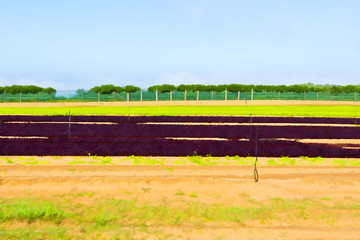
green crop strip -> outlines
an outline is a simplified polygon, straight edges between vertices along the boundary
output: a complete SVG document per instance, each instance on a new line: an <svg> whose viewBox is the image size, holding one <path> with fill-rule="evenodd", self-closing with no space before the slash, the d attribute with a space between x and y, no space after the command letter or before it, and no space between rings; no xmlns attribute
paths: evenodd
<svg viewBox="0 0 360 240"><path fill-rule="evenodd" d="M1 107L0 103L0 115L67 115L70 110L72 115L116 115L131 116L135 115L162 116L192 116L197 115L220 116L248 116L251 114L254 116L298 116L329 117L357 117L360 112L360 106L324 105L325 106L313 105L291 106L286 106L282 105L278 106L197 106L135 106L129 107L125 106L113 107L104 106L98 107L19 107Z"/></svg>

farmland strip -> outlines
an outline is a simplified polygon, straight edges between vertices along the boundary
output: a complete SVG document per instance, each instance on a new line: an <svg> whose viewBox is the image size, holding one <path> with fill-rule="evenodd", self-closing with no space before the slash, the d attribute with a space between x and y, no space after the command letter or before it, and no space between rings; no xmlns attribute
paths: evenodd
<svg viewBox="0 0 360 240"><path fill-rule="evenodd" d="M232 122L234 123L228 122L224 123L202 122L145 122L143 123L138 123L136 124L143 125L184 125L201 126L205 125L216 126L252 126L250 125L257 126L306 126L327 127L360 127L354 124L338 124L318 123L319 124L313 123L238 123Z"/></svg>

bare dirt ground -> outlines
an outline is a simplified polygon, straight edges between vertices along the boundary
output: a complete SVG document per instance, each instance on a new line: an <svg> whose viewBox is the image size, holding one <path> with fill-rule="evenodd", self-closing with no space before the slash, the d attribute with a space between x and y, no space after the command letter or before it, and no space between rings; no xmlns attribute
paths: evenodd
<svg viewBox="0 0 360 240"><path fill-rule="evenodd" d="M259 166L260 181L255 183L253 179L253 166L240 166L230 165L226 166L166 165L159 166L153 165L144 166L120 164L99 166L89 165L58 165L54 164L40 165L4 164L0 165L0 198L8 198L32 196L52 196L58 194L73 194L87 192L91 192L98 198L136 199L140 202L157 203L166 199L174 204L181 204L182 200L199 202L206 204L225 204L231 206L241 206L245 204L243 196L248 196L258 202L266 201L272 198L281 198L293 200L302 199L329 199L333 202L344 202L350 199L360 201L360 167L310 166ZM271 221L265 224L254 222L245 226L233 225L221 225L208 224L199 229L180 227L164 227L164 232L175 233L180 233L188 239L360 239L360 225L359 218L341 215L333 224L309 220L303 220L295 224L287 222ZM197 192L197 198L188 198L191 192ZM184 192L185 196L175 196L178 191Z"/></svg>
<svg viewBox="0 0 360 240"><path fill-rule="evenodd" d="M237 105L241 106L248 105L360 105L360 102L348 101L319 101L287 100L242 100L239 101L235 100L219 100L195 101L191 100L192 101L148 101L138 102L140 101L132 102L53 102L55 103L48 102L28 103L30 102L20 103L0 103L0 107L86 107L109 106L171 106L214 106Z"/></svg>

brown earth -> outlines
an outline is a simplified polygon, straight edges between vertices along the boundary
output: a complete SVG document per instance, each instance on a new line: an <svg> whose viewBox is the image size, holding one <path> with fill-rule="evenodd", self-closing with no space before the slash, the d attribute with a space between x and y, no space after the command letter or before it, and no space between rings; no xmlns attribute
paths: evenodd
<svg viewBox="0 0 360 240"><path fill-rule="evenodd" d="M53 102L55 103L48 102L44 102L34 103L30 102L20 103L0 103L0 107L86 107L109 106L173 106L208 106L231 105L296 105L360 105L360 102L348 101L314 101L292 100L252 100L254 101L246 100L227 100L229 101L219 100L196 101L190 100L192 101L159 101L127 102Z"/></svg>
<svg viewBox="0 0 360 240"><path fill-rule="evenodd" d="M94 197L103 198L130 199L137 198L139 202L158 203L165 199L179 204L179 200L194 201L207 204L224 204L232 206L240 206L244 204L244 198L239 197L246 195L253 199L261 202L271 198L298 199L314 199L318 200L326 198L341 202L347 199L360 200L360 167L308 166L259 166L260 181L255 183L253 179L253 166L203 166L185 165L181 166L172 164L160 166L116 165L95 166L89 165L36 165L32 166L17 164L2 164L0 168L0 198L8 198L34 196L53 196L57 194L73 194L87 192L94 192ZM349 216L342 216L333 224L320 223L309 220L299 222L295 225L284 222L273 221L265 225L258 223L254 223L248 226L206 224L200 229L195 229L184 226L178 227L164 227L164 231L174 234L179 233L191 239L215 239L219 236L224 237L219 239L360 239L360 225L359 218L353 218ZM197 192L198 198L188 198L191 192ZM185 196L174 196L177 191L185 192Z"/></svg>

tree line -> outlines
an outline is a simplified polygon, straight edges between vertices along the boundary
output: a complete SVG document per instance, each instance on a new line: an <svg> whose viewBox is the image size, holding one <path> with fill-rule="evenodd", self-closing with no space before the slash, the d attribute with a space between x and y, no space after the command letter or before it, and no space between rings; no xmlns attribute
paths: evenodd
<svg viewBox="0 0 360 240"><path fill-rule="evenodd" d="M252 90L256 92L270 91L281 92L295 92L299 93L304 92L330 92L336 94L343 92L347 93L354 92L360 92L360 85L334 85L326 84L324 85L308 83L307 84L285 85L253 85L235 84L213 85L206 85L196 84L186 85L182 84L177 86L168 84L150 86L147 90L153 92L157 90L161 92L180 91L204 91L208 92L212 91L217 92L221 92L226 90L230 92L249 92ZM10 86L0 87L0 93L6 93L17 94L21 93L26 94L30 93L32 94L36 94L40 92L44 92L50 94L55 94L56 90L50 87L44 88L33 85L14 85ZM132 85L127 85L123 87L107 84L108 85L95 86L89 90L101 94L107 94L125 92L132 93L140 90L140 88ZM76 93L84 92L84 89L78 89Z"/></svg>
<svg viewBox="0 0 360 240"><path fill-rule="evenodd" d="M111 84L106 85L96 86L90 89L89 91L92 91L98 93L104 94L119 93L124 91L129 93L131 92L135 92L140 90L140 88L132 85L126 85L125 87L115 86Z"/></svg>
<svg viewBox="0 0 360 240"><path fill-rule="evenodd" d="M310 83L305 84L288 85L245 85L241 84L215 85L204 85L198 84L186 85L182 84L177 86L173 85L166 84L160 85L155 85L148 88L148 91L155 91L157 90L161 92L180 91L204 91L208 92L212 91L219 92L225 91L225 89L230 92L249 92L252 90L256 92L270 91L281 92L295 92L299 93L304 92L329 92L337 94L343 92L349 93L352 92L360 92L360 85L345 85L345 86L325 84L326 85L317 85Z"/></svg>
<svg viewBox="0 0 360 240"><path fill-rule="evenodd" d="M24 85L26 86L20 85L14 85L10 86L0 87L0 93L5 93L18 94L22 93L23 94L36 94L40 92L42 92L47 93L51 95L56 93L56 91L55 89L50 87L46 88L39 87L34 85Z"/></svg>

